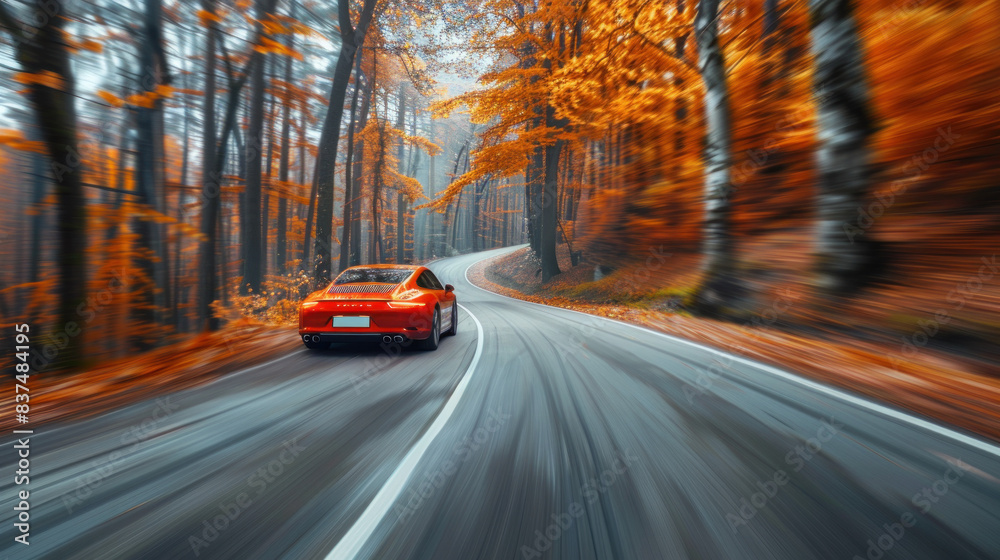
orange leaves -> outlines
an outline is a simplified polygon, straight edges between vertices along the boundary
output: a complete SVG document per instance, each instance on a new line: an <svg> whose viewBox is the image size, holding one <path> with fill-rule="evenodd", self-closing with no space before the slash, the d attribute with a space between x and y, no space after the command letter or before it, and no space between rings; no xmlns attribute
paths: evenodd
<svg viewBox="0 0 1000 560"><path fill-rule="evenodd" d="M100 53L103 52L103 45L95 40L85 38L78 41L74 40L70 40L69 45L71 49L78 50L84 50L96 53Z"/></svg>
<svg viewBox="0 0 1000 560"><path fill-rule="evenodd" d="M164 84L158 84L153 93L160 98L168 98L172 97L173 89L171 86Z"/></svg>
<svg viewBox="0 0 1000 560"><path fill-rule="evenodd" d="M290 56L298 60L303 60L303 56L299 52L284 45L265 36L260 36L260 43L254 46L254 51L262 53L272 53L286 56Z"/></svg>
<svg viewBox="0 0 1000 560"><path fill-rule="evenodd" d="M221 22L224 17L215 13L202 9L203 10L198 10L197 14L200 24L204 27L208 27L212 24Z"/></svg>
<svg viewBox="0 0 1000 560"><path fill-rule="evenodd" d="M0 129L0 146L5 146L12 149L32 152L46 154L47 150L43 142L37 141L32 141L25 139L20 131L7 129Z"/></svg>
<svg viewBox="0 0 1000 560"><path fill-rule="evenodd" d="M271 178L267 187L267 192L272 195L291 200L303 205L309 205L309 193L312 185L305 185L289 181L282 181Z"/></svg>
<svg viewBox="0 0 1000 560"><path fill-rule="evenodd" d="M98 53L103 52L103 44L90 38L75 39L69 32L64 29L60 30L63 41L70 52L75 53L82 50Z"/></svg>
<svg viewBox="0 0 1000 560"><path fill-rule="evenodd" d="M127 99L127 103L132 106L150 109L154 107L156 98L152 91L140 94L132 94Z"/></svg>
<svg viewBox="0 0 1000 560"><path fill-rule="evenodd" d="M153 108L158 100L172 97L175 90L170 86L164 84L160 84L152 91L129 95L127 99L122 99L109 92L102 90L97 90L96 95L113 107L121 107L127 104L136 107L148 108ZM186 93L201 93L191 90L181 90Z"/></svg>
<svg viewBox="0 0 1000 560"><path fill-rule="evenodd" d="M413 136L405 134L401 134L404 141L408 144L419 148L429 155L434 156L441 154L442 150L440 146L423 137L417 136Z"/></svg>
<svg viewBox="0 0 1000 560"><path fill-rule="evenodd" d="M131 95L124 99L120 98L109 92L104 90L97 90L96 95L113 107L120 108L127 104L136 107L149 108L153 108L158 100L172 97L173 93L177 92L191 94L201 94L201 92L193 90L175 90L167 85L159 84L154 91L145 92Z"/></svg>
<svg viewBox="0 0 1000 560"><path fill-rule="evenodd" d="M13 77L14 81L27 85L36 85L53 89L63 90L65 86L62 76L48 70L35 74L20 72L16 73Z"/></svg>
<svg viewBox="0 0 1000 560"><path fill-rule="evenodd" d="M111 93L104 90L99 90L95 93L97 95L111 106L114 107L121 107L124 105L125 101Z"/></svg>

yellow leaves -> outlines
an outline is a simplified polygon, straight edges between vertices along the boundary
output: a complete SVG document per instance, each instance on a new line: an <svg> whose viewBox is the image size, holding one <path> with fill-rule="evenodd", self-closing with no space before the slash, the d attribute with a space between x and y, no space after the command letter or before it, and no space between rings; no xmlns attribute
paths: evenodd
<svg viewBox="0 0 1000 560"><path fill-rule="evenodd" d="M421 149L430 156L435 156L442 153L442 148L438 145L426 138L418 136L414 136L403 134L402 135L403 140L410 145Z"/></svg>
<svg viewBox="0 0 1000 560"><path fill-rule="evenodd" d="M397 189L412 203L422 198L426 198L423 192L423 186L417 179L401 175L402 174L395 173L397 181Z"/></svg>
<svg viewBox="0 0 1000 560"><path fill-rule="evenodd" d="M37 85L62 91L65 85L62 76L51 71L46 70L36 74L21 72L16 73L13 77L13 80L19 83L27 85Z"/></svg>
<svg viewBox="0 0 1000 560"><path fill-rule="evenodd" d="M460 107L466 103L469 94L466 94L435 102L430 105L430 109L434 118L442 119L446 119L450 117L451 113L455 111Z"/></svg>
<svg viewBox="0 0 1000 560"><path fill-rule="evenodd" d="M286 56L290 56L298 60L303 60L303 56L299 52L284 45L265 36L260 36L260 43L254 46L254 51L261 53L272 53Z"/></svg>
<svg viewBox="0 0 1000 560"><path fill-rule="evenodd" d="M43 142L37 141L32 141L25 139L20 131L8 129L0 129L0 146L5 146L15 150L28 151L36 153L46 154L47 150Z"/></svg>

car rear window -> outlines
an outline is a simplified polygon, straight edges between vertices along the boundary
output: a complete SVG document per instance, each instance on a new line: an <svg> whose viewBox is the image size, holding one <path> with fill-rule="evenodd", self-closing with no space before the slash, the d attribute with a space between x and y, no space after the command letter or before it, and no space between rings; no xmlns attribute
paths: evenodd
<svg viewBox="0 0 1000 560"><path fill-rule="evenodd" d="M360 269L349 269L344 271L335 279L334 284L339 285L353 283L379 283L398 284L404 281L413 273L413 269L358 268Z"/></svg>

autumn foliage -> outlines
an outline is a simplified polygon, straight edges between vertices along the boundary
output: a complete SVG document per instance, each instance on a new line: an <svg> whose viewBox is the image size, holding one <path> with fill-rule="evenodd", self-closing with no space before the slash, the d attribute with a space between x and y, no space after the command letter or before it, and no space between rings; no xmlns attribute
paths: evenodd
<svg viewBox="0 0 1000 560"><path fill-rule="evenodd" d="M702 72L695 18L710 2L464 0L460 2L274 2L214 2L150 2L154 35L114 18L113 7L97 3L50 29L59 53L81 70L76 77L22 55L16 9L1 11L7 122L0 124L0 198L7 208L0 251L11 265L1 272L0 301L4 317L31 316L57 334L59 318L81 300L62 301L69 262L85 262L84 304L124 276L129 284L97 307L82 337L91 358L112 357L195 332L242 314L279 321L316 278L317 251L328 265L419 260L527 241L542 260L540 278L588 286L598 277L637 266L654 247L675 259L624 299L682 295L690 311L703 287L710 113L717 104ZM733 240L730 260L737 283L725 308L731 319L753 314L779 290L791 287L811 301L786 317L799 324L899 339L936 322L931 344L977 347L993 354L1000 332L1000 274L991 268L1000 231L996 162L1000 160L1000 13L995 3L969 0L775 1L726 0L714 18L725 75L729 170L726 234ZM849 6L861 57L848 62L864 76L858 135L863 141L865 187L854 214L836 226L845 240L865 246L870 260L851 289L831 296L817 283L820 213L835 197L821 180L822 150L832 130L818 118L831 86L817 81L817 5ZM71 93L81 113L72 119L73 153L53 152L51 112L38 110L45 92ZM67 226L59 211L84 207L85 251L66 261ZM319 145L333 85L344 95L342 124L328 134L334 153L324 155ZM352 26L372 17L360 44L341 43L342 5ZM68 169L84 204L70 203L59 177ZM338 77L331 74L344 46L358 52ZM157 61L148 77L130 67L139 59ZM217 223L202 220L211 199L219 203ZM260 242L246 243L246 234L260 223ZM218 137L206 146L205 118ZM214 289L208 302L198 302L206 284ZM213 173L209 155L218 158L222 173ZM262 123L260 137L253 138L251 121ZM570 264L555 261L555 245ZM246 277L262 279L248 290Z"/></svg>

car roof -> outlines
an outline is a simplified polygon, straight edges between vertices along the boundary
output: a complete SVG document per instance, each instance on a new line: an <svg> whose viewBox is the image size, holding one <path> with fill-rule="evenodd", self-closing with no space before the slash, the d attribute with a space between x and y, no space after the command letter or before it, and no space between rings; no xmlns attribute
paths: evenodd
<svg viewBox="0 0 1000 560"><path fill-rule="evenodd" d="M350 267L344 270L357 269L394 269L417 270L424 268L423 266L419 265L395 264L368 264L366 265L358 265Z"/></svg>

